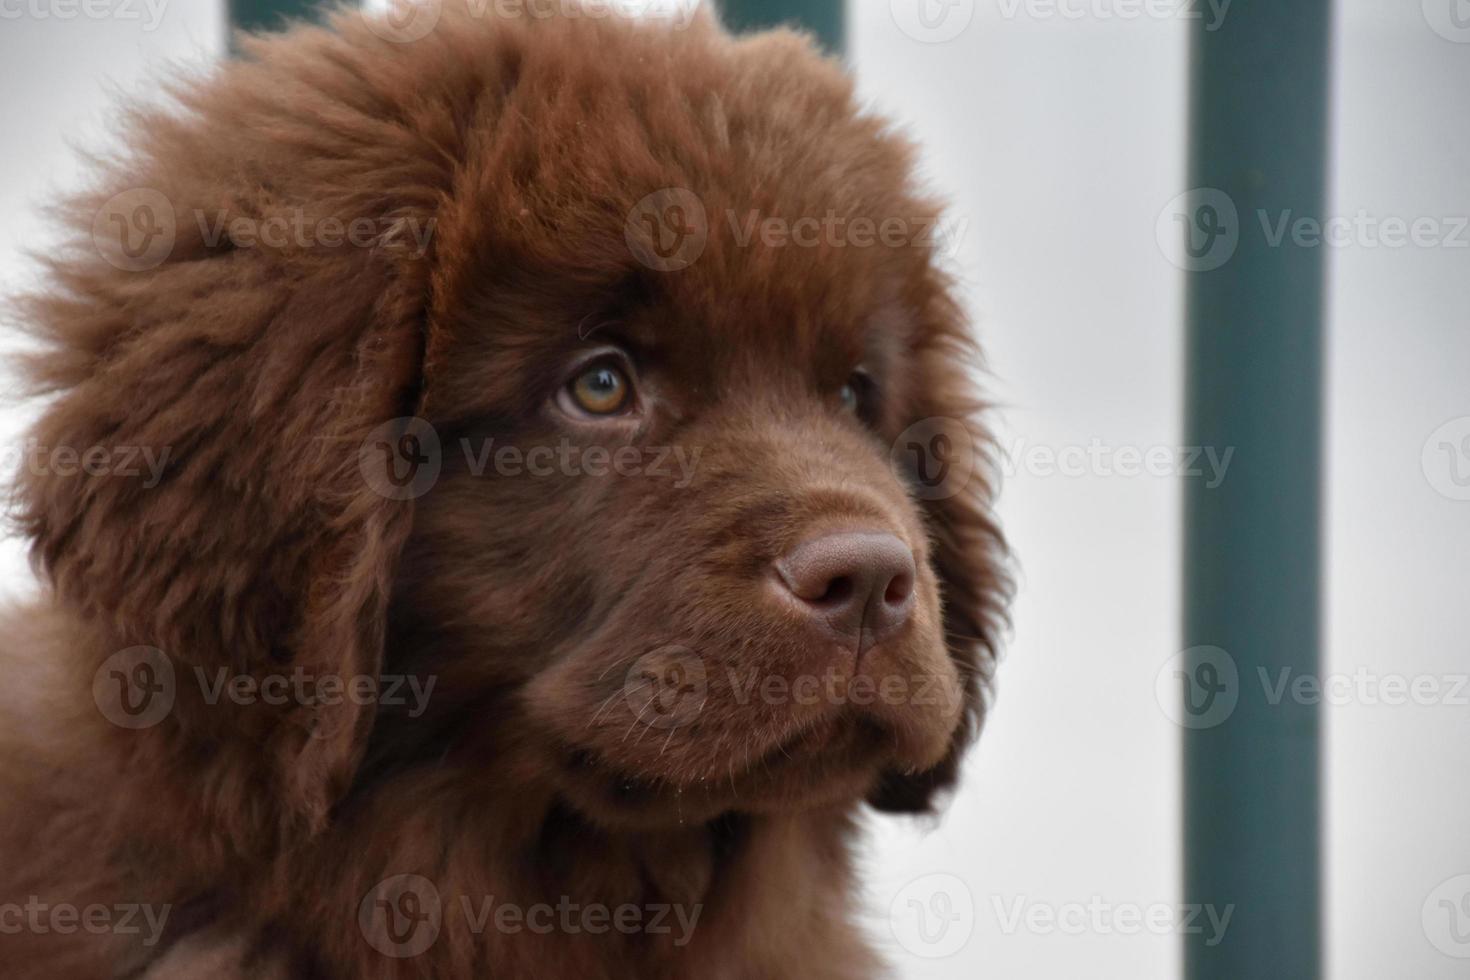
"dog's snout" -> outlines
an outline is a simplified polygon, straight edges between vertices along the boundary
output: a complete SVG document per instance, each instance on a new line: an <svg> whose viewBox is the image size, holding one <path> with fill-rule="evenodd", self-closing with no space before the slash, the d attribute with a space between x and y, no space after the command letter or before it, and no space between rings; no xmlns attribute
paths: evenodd
<svg viewBox="0 0 1470 980"><path fill-rule="evenodd" d="M807 539L774 564L782 583L816 624L843 640L855 637L865 628L877 641L898 631L907 621L914 604L915 564L912 550L893 534L882 532L843 532Z"/></svg>

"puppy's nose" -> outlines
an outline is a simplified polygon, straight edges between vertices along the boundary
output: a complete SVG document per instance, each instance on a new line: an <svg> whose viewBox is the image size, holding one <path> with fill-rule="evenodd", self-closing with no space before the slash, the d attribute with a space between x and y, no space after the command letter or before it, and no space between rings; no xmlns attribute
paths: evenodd
<svg viewBox="0 0 1470 980"><path fill-rule="evenodd" d="M915 562L911 549L893 534L880 532L846 532L829 534L803 542L774 564L780 580L818 626L842 640L857 637L860 629L870 629L875 642L893 634L907 622L914 603Z"/></svg>

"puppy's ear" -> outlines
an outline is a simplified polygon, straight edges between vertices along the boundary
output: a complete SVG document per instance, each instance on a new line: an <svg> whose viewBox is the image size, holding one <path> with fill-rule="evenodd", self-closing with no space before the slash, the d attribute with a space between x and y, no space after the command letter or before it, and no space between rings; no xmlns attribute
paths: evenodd
<svg viewBox="0 0 1470 980"><path fill-rule="evenodd" d="M39 569L89 637L77 677L82 690L118 651L142 645L162 651L172 672L171 709L148 730L121 734L158 768L189 766L192 811L247 833L241 822L319 826L354 772L373 718L373 700L349 685L376 682L382 665L386 612L398 556L412 523L412 500L374 469L394 462L371 450L376 433L392 444L391 419L414 414L421 394L429 235L444 151L378 111L376 96L404 79L354 66L360 56L323 32L310 30L260 48L260 62L238 63L167 111L137 114L129 135L134 154L77 213L84 237L72 252L52 260L48 292L26 303L26 320L45 345L31 365L36 387L54 397L34 431L18 488L20 518Z"/></svg>
<svg viewBox="0 0 1470 980"><path fill-rule="evenodd" d="M981 421L984 407L973 394L973 376L980 362L960 311L940 284L924 290L932 298L921 319L920 340L912 354L914 407L892 456L925 512L940 582L946 644L961 676L965 709L947 755L935 768L916 774L887 773L868 801L877 809L890 812L924 813L934 810L937 795L955 785L964 753L981 729L1011 588L1005 564L1006 544L993 516L992 437Z"/></svg>

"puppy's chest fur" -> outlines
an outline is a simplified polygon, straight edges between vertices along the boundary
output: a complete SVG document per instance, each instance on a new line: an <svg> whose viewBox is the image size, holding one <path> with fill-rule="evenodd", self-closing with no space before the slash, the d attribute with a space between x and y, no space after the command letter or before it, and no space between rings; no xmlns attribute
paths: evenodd
<svg viewBox="0 0 1470 980"><path fill-rule="evenodd" d="M464 814L466 835L435 856L423 851L413 819L368 843L348 826L309 851L283 857L243 905L266 916L217 926L183 936L145 976L150 980L196 975L253 977L568 976L595 978L859 978L874 975L876 961L846 916L852 900L847 846L852 816L839 810L780 817L727 817L703 826L617 833L604 832L552 803L535 829L522 814ZM422 870L406 893L374 888L404 866ZM436 912L427 946L413 938L413 914L423 918L431 901ZM399 919L373 918L378 905Z"/></svg>

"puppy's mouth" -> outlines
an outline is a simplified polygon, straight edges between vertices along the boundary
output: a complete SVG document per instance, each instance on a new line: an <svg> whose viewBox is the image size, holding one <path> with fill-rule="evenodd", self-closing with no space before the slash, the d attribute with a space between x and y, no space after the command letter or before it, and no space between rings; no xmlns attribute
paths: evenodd
<svg viewBox="0 0 1470 980"><path fill-rule="evenodd" d="M551 666L536 673L517 698L544 739L537 754L564 799L595 822L641 825L711 819L724 813L791 813L856 802L868 797L886 773L916 773L938 765L949 749L962 717L964 692L958 669L938 635L937 596L917 604L912 623L859 649L849 649L833 632L785 622L763 605L754 611L748 630L725 624L719 637L670 628L668 635L631 642L648 628L644 621L615 621L556 656Z"/></svg>
<svg viewBox="0 0 1470 980"><path fill-rule="evenodd" d="M731 758L727 774L683 778L675 771L633 772L615 765L593 747L566 747L561 754L562 790L576 805L600 818L637 824L707 820L729 811L759 813L799 811L865 795L877 779L893 739L892 733L869 717L835 718L788 734L770 746L744 759Z"/></svg>

